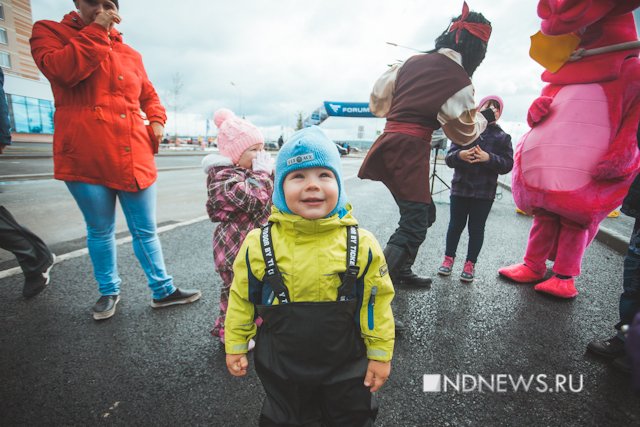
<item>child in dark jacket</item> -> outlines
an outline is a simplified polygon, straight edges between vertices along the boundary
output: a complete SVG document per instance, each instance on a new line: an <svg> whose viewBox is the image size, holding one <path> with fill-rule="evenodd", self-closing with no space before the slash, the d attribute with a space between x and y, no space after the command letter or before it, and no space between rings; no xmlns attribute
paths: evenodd
<svg viewBox="0 0 640 427"><path fill-rule="evenodd" d="M239 118L228 109L219 109L214 115L214 120L219 130L217 142L220 154L212 154L205 157L202 162L207 178L208 199L206 203L207 212L212 222L220 222L213 232L213 253L215 268L222 278L220 298L219 315L211 332L224 343L224 324L229 295L229 289L233 280L233 262L248 232L265 224L270 212L273 189L273 161L268 153L264 152L264 138L259 129L247 121Z"/></svg>
<svg viewBox="0 0 640 427"><path fill-rule="evenodd" d="M478 111L489 109L493 110L495 118L470 148L452 144L446 156L446 164L455 170L451 186L450 221L447 233L445 255L444 260L438 271L440 275L447 276L451 274L457 248L461 234L468 222L469 241L467 255L460 280L467 282L473 282L477 259L483 244L485 225L495 197L498 175L510 172L513 166L513 150L510 137L496 122L503 112L503 100L497 96L487 96L480 101Z"/></svg>

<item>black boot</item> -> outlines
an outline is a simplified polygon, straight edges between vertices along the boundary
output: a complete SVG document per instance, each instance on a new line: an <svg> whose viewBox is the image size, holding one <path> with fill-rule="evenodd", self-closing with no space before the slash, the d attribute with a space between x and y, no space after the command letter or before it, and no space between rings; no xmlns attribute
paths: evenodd
<svg viewBox="0 0 640 427"><path fill-rule="evenodd" d="M417 287L427 288L427 289L431 287L432 279L425 277L421 277L412 272L411 268L415 261L416 255L409 255L405 258L405 262L401 266L397 274L396 281L403 285Z"/></svg>
<svg viewBox="0 0 640 427"><path fill-rule="evenodd" d="M395 277L395 272L403 262L405 250L398 246L388 243L383 252L387 263L387 268L394 287L395 288L397 284ZM406 325L394 312L395 328L395 333L401 333L406 331Z"/></svg>

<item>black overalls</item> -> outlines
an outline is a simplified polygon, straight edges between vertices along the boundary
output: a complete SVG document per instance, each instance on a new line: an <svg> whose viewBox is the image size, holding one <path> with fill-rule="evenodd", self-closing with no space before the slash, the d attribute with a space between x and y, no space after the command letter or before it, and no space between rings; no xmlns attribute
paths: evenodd
<svg viewBox="0 0 640 427"><path fill-rule="evenodd" d="M274 298L278 298L279 305L256 305L257 313L264 319L256 337L256 346L254 358L256 371L264 387L266 395L260 419L260 426L372 426L377 414L377 404L373 395L363 383L368 363L365 346L359 328L354 319L358 312L358 300L356 294L358 235L357 227L347 227L347 268L335 302L290 302L288 288L284 285L273 251L270 223L262 229L261 244L266 268L263 281L273 289Z"/></svg>

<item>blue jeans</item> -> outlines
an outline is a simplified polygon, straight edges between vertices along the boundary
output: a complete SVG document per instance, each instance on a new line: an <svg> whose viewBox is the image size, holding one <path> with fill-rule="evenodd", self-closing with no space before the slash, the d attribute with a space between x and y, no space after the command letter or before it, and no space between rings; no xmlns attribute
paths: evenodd
<svg viewBox="0 0 640 427"><path fill-rule="evenodd" d="M620 329L623 324L631 325L635 316L640 310L640 219L636 219L628 250L624 260L623 287L623 292L620 297L619 306L620 322L616 325L616 329ZM618 336L622 337L621 332Z"/></svg>
<svg viewBox="0 0 640 427"><path fill-rule="evenodd" d="M135 192L128 192L111 189L101 185L67 181L67 186L83 214L87 228L87 244L94 271L94 276L98 283L101 295L119 295L121 282L117 268L117 252L115 234L115 215L116 197L118 198L126 218L129 230L132 236L134 252L147 278L154 299L162 299L177 290L173 284L173 278L166 273L162 249L156 231L156 197L157 193L155 184L143 190Z"/></svg>

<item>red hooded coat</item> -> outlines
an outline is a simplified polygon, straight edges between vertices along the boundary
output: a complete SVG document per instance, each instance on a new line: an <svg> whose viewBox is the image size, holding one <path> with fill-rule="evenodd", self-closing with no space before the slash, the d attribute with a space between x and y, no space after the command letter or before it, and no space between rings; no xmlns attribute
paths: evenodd
<svg viewBox="0 0 640 427"><path fill-rule="evenodd" d="M164 124L166 120L165 110L145 71L140 54L122 42L121 34L115 30L108 31L96 23L85 25L77 13L73 12L66 15L60 23L52 21L39 21L35 23L30 41L32 54L37 66L51 83L55 101L54 132L54 175L56 179L103 185L117 190L132 191L147 188L155 182L157 175L153 154L153 144L146 129L141 109L150 121Z"/></svg>

